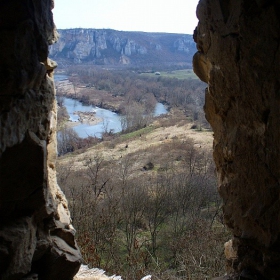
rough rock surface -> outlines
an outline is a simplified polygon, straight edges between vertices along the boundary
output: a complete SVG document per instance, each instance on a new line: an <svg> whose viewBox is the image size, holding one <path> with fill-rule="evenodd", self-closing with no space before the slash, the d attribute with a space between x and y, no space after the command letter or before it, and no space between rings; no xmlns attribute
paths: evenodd
<svg viewBox="0 0 280 280"><path fill-rule="evenodd" d="M128 32L106 29L80 29L69 29L59 30L60 38L58 42L50 47L50 56L63 62L73 63L114 64L141 63L150 64L154 62L167 63L183 63L191 62L192 56L195 51L195 45L192 39L191 35L160 33ZM121 59L123 56L131 58L124 61Z"/></svg>
<svg viewBox="0 0 280 280"><path fill-rule="evenodd" d="M219 190L224 202L224 221L231 230L234 236L232 244L234 250L237 254L237 260L231 263L233 271L237 273L243 279L279 279L280 271L280 156L280 78L279 74L280 56L280 6L279 1L257 1L237 0L233 1L205 0L200 0L197 10L199 22L194 38L197 44L198 53L194 58L194 69L202 79L208 83L205 108L206 116L214 131L214 156L219 182Z"/></svg>
<svg viewBox="0 0 280 280"><path fill-rule="evenodd" d="M101 269L95 268L91 268L91 269L86 265L82 265L80 268L80 269L76 275L73 280L122 280L122 278L123 277L114 275L109 277L110 276L105 275L105 271ZM140 279L143 280L151 280L152 278L151 274L144 277Z"/></svg>
<svg viewBox="0 0 280 280"><path fill-rule="evenodd" d="M89 269L87 265L82 265L80 268L80 269L76 275L73 280L122 280L121 276L118 276L114 275L109 277L105 275L105 271L101 269L95 268Z"/></svg>
<svg viewBox="0 0 280 280"><path fill-rule="evenodd" d="M56 33L52 15L53 1L49 0L16 0L12 1L1 1L0 6L0 134L0 279L52 279L70 280L80 268L81 256L74 239L75 231L72 227L66 199L57 184L55 168L56 160L56 105L52 71L57 65L47 58L49 45L56 41Z"/></svg>

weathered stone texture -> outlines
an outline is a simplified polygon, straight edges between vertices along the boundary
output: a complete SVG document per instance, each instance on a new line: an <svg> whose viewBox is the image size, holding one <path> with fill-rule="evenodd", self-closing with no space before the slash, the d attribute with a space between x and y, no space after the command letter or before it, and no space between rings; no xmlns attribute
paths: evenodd
<svg viewBox="0 0 280 280"><path fill-rule="evenodd" d="M72 226L66 199L57 185L55 169L56 159L56 104L52 72L57 65L47 58L48 54L48 46L56 40L57 35L53 21L52 14L53 0L17 0L11 1L5 0L0 2L0 151L0 279L72 279L80 266L81 256L74 239L74 230Z"/></svg>
<svg viewBox="0 0 280 280"><path fill-rule="evenodd" d="M157 61L157 63L164 63L189 62L191 58L192 54L195 50L195 45L190 35L159 33L127 32L108 29L84 29L79 28L75 29L67 29L59 30L60 38L58 42L50 47L50 56L58 60L62 58L62 62L76 63L107 64L127 63L137 64L140 62L145 64ZM131 59L122 61L122 56L128 57Z"/></svg>
<svg viewBox="0 0 280 280"><path fill-rule="evenodd" d="M280 57L280 1L257 1L237 0L233 1L205 0L200 0L197 10L199 21L194 37L199 52L194 58L194 64L199 66L193 69L208 83L205 108L206 116L214 131L214 157L216 164L219 181L219 190L224 202L224 220L234 235L233 248L237 251L238 259L234 264L234 271L245 274L259 274L268 279L279 279L280 271L280 156L280 77L279 73ZM205 65L205 60L211 66L202 68L198 65Z"/></svg>

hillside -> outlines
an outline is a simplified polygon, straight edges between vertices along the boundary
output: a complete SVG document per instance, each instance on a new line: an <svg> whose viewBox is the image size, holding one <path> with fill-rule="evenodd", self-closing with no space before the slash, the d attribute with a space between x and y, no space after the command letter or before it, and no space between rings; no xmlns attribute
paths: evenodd
<svg viewBox="0 0 280 280"><path fill-rule="evenodd" d="M193 276L189 279L206 279L206 276L214 276L224 273L224 262L222 256L223 244L229 237L221 222L220 201L217 196L213 162L211 154L212 146L212 132L191 129L191 124L184 119L178 120L178 113L159 118L151 125L140 130L114 137L104 137L103 141L86 149L81 149L60 157L57 166L59 183L69 200L70 209L79 245L86 263L93 267L101 267L111 274L116 273L124 279L140 279L144 276L150 274L156 279L187 279L180 277ZM198 264L203 261L203 268ZM182 269L181 261L185 264ZM181 271L178 277L177 270ZM191 253L192 259L188 258Z"/></svg>
<svg viewBox="0 0 280 280"><path fill-rule="evenodd" d="M59 165L64 166L68 165L70 162L72 165L72 170L80 170L84 168L83 159L93 157L97 154L101 155L104 160L117 163L121 157L138 154L137 163L139 170L145 165L150 158L152 158L157 161L158 165L166 161L162 155L157 160L156 150L160 149L165 150L170 152L170 145L177 144L191 143L196 150L205 152L206 153L211 153L213 137L211 131L200 131L191 129L192 124L182 120L175 124L173 123L178 121L176 120L170 121L171 116L158 118L161 120L153 123L150 127L128 134L122 136L114 140L103 141L99 144L92 147L86 150L75 153L69 154L58 159ZM165 127L160 127L165 121ZM171 154L166 153L167 157ZM140 160L140 155L142 152L141 158Z"/></svg>
<svg viewBox="0 0 280 280"><path fill-rule="evenodd" d="M64 29L58 31L60 35L58 42L50 47L50 57L53 58L61 64L65 66L68 64L82 64L86 63L100 65L111 65L122 66L126 65L139 66L144 66L163 65L168 66L172 65L183 66L190 66L196 47L191 35L183 34L159 33L137 32L129 32L106 29Z"/></svg>

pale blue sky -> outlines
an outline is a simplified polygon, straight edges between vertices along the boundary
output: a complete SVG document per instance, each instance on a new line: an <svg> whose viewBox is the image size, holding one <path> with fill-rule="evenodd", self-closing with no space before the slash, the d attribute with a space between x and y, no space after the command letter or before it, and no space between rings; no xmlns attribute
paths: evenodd
<svg viewBox="0 0 280 280"><path fill-rule="evenodd" d="M54 19L58 29L71 28L109 28L118 30L129 31L161 32L176 33L192 34L194 29L197 24L196 11L198 0L122 0L55 0Z"/></svg>

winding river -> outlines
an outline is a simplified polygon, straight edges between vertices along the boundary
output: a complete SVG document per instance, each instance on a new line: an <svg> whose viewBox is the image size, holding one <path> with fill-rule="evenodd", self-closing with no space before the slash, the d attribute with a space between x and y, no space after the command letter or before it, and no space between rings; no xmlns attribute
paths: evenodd
<svg viewBox="0 0 280 280"><path fill-rule="evenodd" d="M74 122L79 122L79 124L72 128L78 133L79 137L84 138L90 136L101 137L103 132L107 129L107 132L111 130L115 133L121 131L121 120L119 115L109 110L103 109L95 106L89 105L84 105L79 101L69 98L64 98L64 105L66 108L70 117L70 120ZM74 114L75 111L86 112L95 112L95 116L103 121L93 125L86 123L81 123L78 120L78 115Z"/></svg>
<svg viewBox="0 0 280 280"><path fill-rule="evenodd" d="M72 128L77 132L79 137L84 138L90 136L94 136L100 138L105 130L110 131L110 130L115 133L121 131L121 119L120 115L109 110L90 105L83 105L81 102L74 99L64 97L64 105L66 108L70 118L70 121L74 122L78 122L78 124ZM95 116L101 120L99 123L95 124L80 123L78 120L79 116L73 113L77 111L84 112L95 112ZM168 112L165 106L161 103L157 103L154 110L154 116L158 116L162 114L166 114ZM67 79L67 75L55 75L55 80L58 81Z"/></svg>

